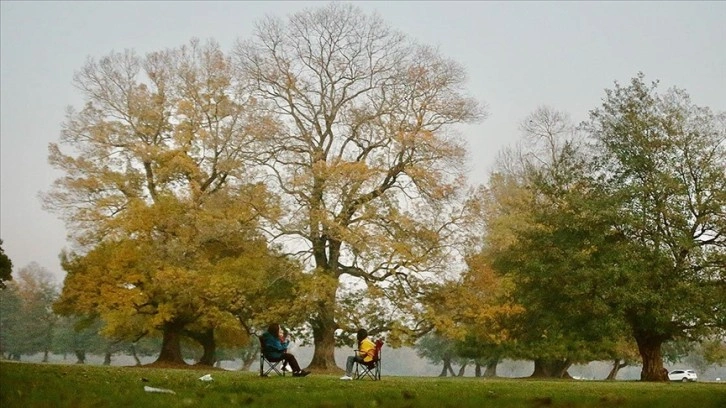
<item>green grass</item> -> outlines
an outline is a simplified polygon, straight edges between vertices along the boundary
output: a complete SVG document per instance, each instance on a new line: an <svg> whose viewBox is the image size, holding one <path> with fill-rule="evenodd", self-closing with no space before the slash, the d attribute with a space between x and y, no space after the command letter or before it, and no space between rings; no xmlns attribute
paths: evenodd
<svg viewBox="0 0 726 408"><path fill-rule="evenodd" d="M149 368L17 363L2 361L0 365L0 406L4 408L23 407L281 407L319 408L336 407L356 408L395 407L407 408L444 407L460 408L467 407L639 407L726 408L726 383L660 383L508 379L413 377L385 377L380 381L340 381L337 375L312 374L306 378L280 377L261 378L252 372L212 371ZM144 392L144 386L174 390L176 395ZM205 383L197 378L210 372L214 381Z"/></svg>

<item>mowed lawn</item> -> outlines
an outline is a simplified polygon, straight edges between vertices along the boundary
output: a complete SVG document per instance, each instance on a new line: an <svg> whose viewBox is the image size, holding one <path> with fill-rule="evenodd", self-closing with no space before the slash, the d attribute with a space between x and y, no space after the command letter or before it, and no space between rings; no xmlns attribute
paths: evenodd
<svg viewBox="0 0 726 408"><path fill-rule="evenodd" d="M340 381L337 375L314 373L305 378L283 377L260 378L256 373L217 370L167 369L154 368L21 363L2 361L0 365L0 407L309 407L323 408L330 407L368 408L379 407L453 407L643 407L726 408L726 383L644 383L632 381L596 381L509 379L414 377L385 377L379 380ZM145 391L145 386L170 390L175 394ZM210 373L213 381L205 382L198 378Z"/></svg>

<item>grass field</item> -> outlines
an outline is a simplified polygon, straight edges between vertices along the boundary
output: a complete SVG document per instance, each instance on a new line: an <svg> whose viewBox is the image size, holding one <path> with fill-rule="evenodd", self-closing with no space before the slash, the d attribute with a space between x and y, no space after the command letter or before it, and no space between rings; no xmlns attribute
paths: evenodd
<svg viewBox="0 0 726 408"><path fill-rule="evenodd" d="M726 408L726 383L660 383L510 379L414 377L385 377L380 381L340 381L337 375L313 374L305 378L281 377L260 378L256 373L217 370L203 371L198 370L20 363L1 361L0 366L0 407L227 407L312 407L316 408L435 407L645 407ZM146 392L144 386L172 390L174 394ZM205 374L211 374L213 381L205 382L198 379Z"/></svg>

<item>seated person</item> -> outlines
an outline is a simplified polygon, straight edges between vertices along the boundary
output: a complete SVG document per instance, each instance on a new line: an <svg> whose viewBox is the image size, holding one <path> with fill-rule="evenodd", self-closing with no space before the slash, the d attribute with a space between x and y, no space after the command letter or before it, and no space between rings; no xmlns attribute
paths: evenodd
<svg viewBox="0 0 726 408"><path fill-rule="evenodd" d="M345 376L341 377L342 380L352 380L353 367L355 362L362 363L369 363L373 361L376 355L376 346L368 336L367 330L361 328L357 332L356 336L357 340L357 354L353 356L349 356L347 359Z"/></svg>
<svg viewBox="0 0 726 408"><path fill-rule="evenodd" d="M287 352L289 341L285 339L283 331L279 324L275 323L269 326L267 331L262 334L262 342L264 346L263 353L265 357L272 361L278 361L283 360L287 362L293 371L293 376L298 377L304 377L311 373L301 369L294 355Z"/></svg>

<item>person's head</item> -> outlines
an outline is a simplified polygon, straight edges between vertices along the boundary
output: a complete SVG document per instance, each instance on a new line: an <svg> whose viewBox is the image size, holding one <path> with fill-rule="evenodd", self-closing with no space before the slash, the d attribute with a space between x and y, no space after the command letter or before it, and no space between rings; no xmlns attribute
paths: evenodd
<svg viewBox="0 0 726 408"><path fill-rule="evenodd" d="M269 325L267 331L274 336L278 336L282 333L280 333L281 329L280 325L278 323L274 323Z"/></svg>
<svg viewBox="0 0 726 408"><path fill-rule="evenodd" d="M366 329L361 328L357 331L356 338L357 336L357 342L360 344L367 336L368 338L368 333Z"/></svg>

